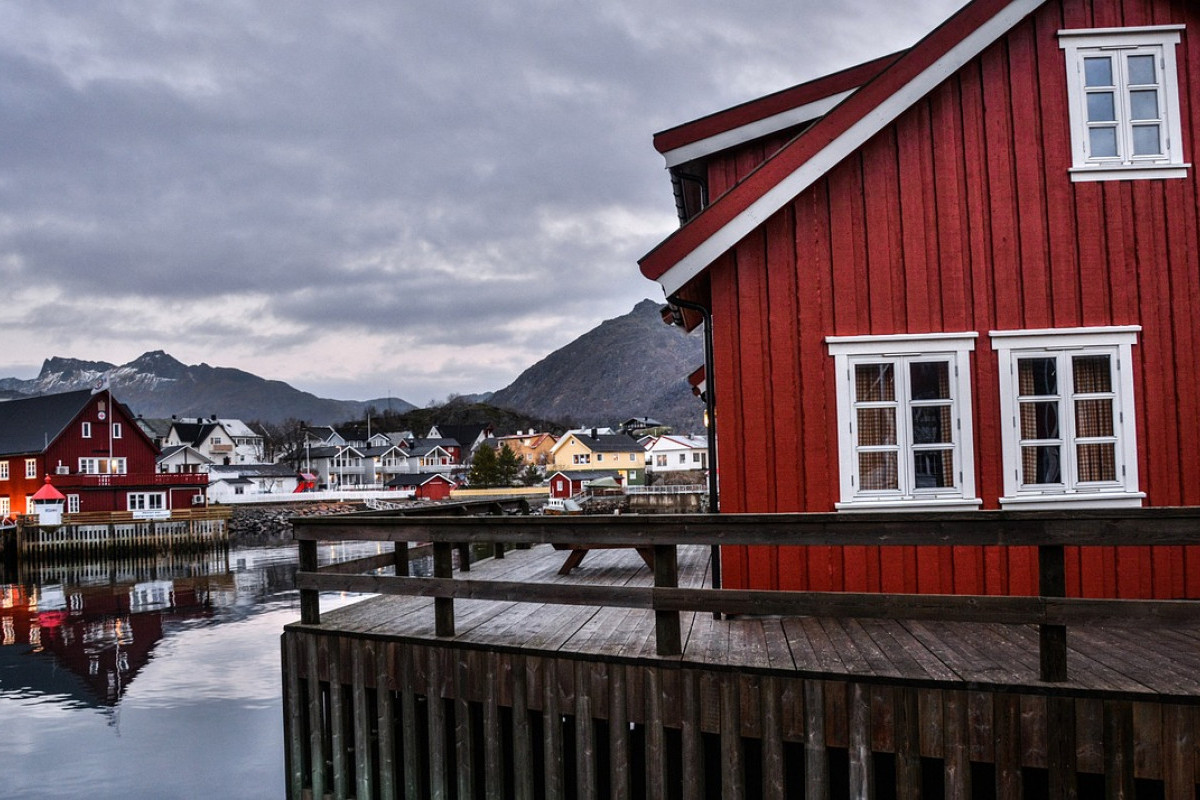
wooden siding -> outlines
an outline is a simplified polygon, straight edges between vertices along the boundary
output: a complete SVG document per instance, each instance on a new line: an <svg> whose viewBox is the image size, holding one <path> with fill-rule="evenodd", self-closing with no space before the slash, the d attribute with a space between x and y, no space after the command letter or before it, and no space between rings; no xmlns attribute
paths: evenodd
<svg viewBox="0 0 1200 800"><path fill-rule="evenodd" d="M1185 179L1072 183L1064 59L1056 33L1062 28L1188 24L1177 51L1186 161L1200 158L1200 54L1191 43L1200 32L1200 9L1179 0L1067 0L1045 4L719 259L708 269L714 320L717 421L722 442L763 443L763 449L729 446L719 448L722 511L829 511L840 494L833 364L823 342L827 335L978 331L981 337L971 360L976 486L985 508L995 508L1002 493L998 363L986 336L988 330L1138 324L1143 328L1134 351L1140 485L1152 506L1200 503L1200 407L1196 320L1200 317L1197 167ZM726 551L725 580L732 586L943 592L1035 593L1031 555L962 548L949 555L903 553L886 556L865 548L810 548L805 551ZM1083 594L1133 596L1200 596L1200 554L1180 548L1130 548L1069 558L1068 579ZM751 172L773 150L774 142L733 150L709 166L710 189L714 197Z"/></svg>

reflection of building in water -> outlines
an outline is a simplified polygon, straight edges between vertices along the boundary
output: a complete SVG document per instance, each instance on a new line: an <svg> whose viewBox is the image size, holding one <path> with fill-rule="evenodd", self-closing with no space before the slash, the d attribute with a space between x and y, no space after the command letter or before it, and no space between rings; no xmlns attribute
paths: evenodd
<svg viewBox="0 0 1200 800"><path fill-rule="evenodd" d="M0 586L0 690L14 688L39 693L65 695L85 705L114 706L138 672L147 664L166 627L175 621L211 617L214 588L219 592L229 584L229 574L209 577L162 579L97 586L48 585L30 588L14 585ZM46 669L46 659L51 658L60 669Z"/></svg>

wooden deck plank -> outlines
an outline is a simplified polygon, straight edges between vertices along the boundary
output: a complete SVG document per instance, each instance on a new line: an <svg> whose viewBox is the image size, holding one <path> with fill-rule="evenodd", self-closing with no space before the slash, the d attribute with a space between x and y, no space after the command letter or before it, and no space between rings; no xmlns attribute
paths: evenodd
<svg viewBox="0 0 1200 800"><path fill-rule="evenodd" d="M706 612L681 614L684 653L679 659L685 665L721 665L796 673L908 679L923 683L973 683L1046 689L1037 676L1036 629L1032 626L807 617L718 619ZM455 601L457 635L451 641L486 647L633 660L655 659L653 612L647 610L470 600ZM1068 634L1070 681L1055 687L1132 695L1193 697L1200 694L1200 630L1193 626L1153 627L1151 631L1102 625L1072 627ZM569 577L556 575L564 554L542 544L526 550L509 551L504 559L487 559L474 563L470 578L530 581L568 585L651 586L653 577L635 552L625 549L596 550ZM435 640L432 599L381 595L323 613L319 628L325 632ZM679 547L680 586L702 586L710 580L708 546Z"/></svg>

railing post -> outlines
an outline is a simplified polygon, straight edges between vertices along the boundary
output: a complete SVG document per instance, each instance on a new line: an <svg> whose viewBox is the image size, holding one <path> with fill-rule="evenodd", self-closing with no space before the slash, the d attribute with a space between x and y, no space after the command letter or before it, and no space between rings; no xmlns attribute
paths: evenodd
<svg viewBox="0 0 1200 800"><path fill-rule="evenodd" d="M302 624L320 624L319 593L312 589L301 589L300 594L301 620ZM299 545L299 570L303 572L316 572L318 567L317 556L317 542L313 540L300 540Z"/></svg>
<svg viewBox="0 0 1200 800"><path fill-rule="evenodd" d="M398 541L394 543L394 570L396 576L408 576L410 572L409 563L408 541Z"/></svg>
<svg viewBox="0 0 1200 800"><path fill-rule="evenodd" d="M1049 682L1067 681L1067 633L1065 625L1041 624L1039 628L1039 643L1041 680ZM1039 561L1039 592L1042 597L1065 597L1065 568L1064 549L1062 545L1043 545L1038 547Z"/></svg>
<svg viewBox="0 0 1200 800"><path fill-rule="evenodd" d="M455 628L453 598L440 598L435 598L435 634L440 637L451 637L455 635ZM433 565L434 577L440 579L453 579L453 545L448 542L434 542L433 547Z"/></svg>
<svg viewBox="0 0 1200 800"><path fill-rule="evenodd" d="M679 611L665 611L655 610L655 625L657 652L660 656L680 655L682 651ZM656 588L678 588L678 571L676 545L654 545L654 582Z"/></svg>

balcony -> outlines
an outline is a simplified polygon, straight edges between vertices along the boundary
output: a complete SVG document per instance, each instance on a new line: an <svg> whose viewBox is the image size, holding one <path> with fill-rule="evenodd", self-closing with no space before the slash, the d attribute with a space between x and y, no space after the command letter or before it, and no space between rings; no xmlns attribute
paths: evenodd
<svg viewBox="0 0 1200 800"><path fill-rule="evenodd" d="M209 478L208 473L142 473L120 474L83 474L77 473L69 476L57 476L55 482L58 488L71 487L92 488L129 487L208 486Z"/></svg>

